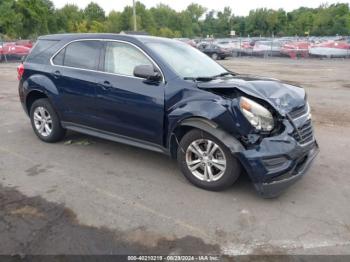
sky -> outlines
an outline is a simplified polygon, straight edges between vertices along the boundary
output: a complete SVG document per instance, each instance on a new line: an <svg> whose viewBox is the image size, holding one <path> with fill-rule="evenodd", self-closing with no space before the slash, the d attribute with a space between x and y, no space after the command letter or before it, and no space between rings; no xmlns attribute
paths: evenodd
<svg viewBox="0 0 350 262"><path fill-rule="evenodd" d="M230 6L235 15L244 16L248 15L250 10L263 7L275 9L282 8L287 11L290 11L298 8L302 6L315 8L324 3L328 3L330 4L340 2L350 4L350 0L335 0L337 1L329 0L302 0L304 1L296 0L239 0L241 1L233 0L139 0L148 8L153 7L160 3L166 4L178 11L185 9L190 3L197 3L209 9L222 10L226 6ZM132 0L92 0L97 3L108 13L113 10L122 11L125 6L132 5ZM80 8L84 8L91 0L52 0L56 7L60 8L69 3L78 5Z"/></svg>

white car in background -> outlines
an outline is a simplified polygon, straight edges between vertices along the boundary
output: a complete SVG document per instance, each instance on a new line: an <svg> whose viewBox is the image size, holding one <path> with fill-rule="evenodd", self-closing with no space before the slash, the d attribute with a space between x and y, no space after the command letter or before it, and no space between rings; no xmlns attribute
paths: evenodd
<svg viewBox="0 0 350 262"><path fill-rule="evenodd" d="M344 41L337 41L332 40L324 42L317 44L315 44L310 47L309 52L312 55L317 56L330 57L328 58L335 57L349 57L350 55L350 40Z"/></svg>

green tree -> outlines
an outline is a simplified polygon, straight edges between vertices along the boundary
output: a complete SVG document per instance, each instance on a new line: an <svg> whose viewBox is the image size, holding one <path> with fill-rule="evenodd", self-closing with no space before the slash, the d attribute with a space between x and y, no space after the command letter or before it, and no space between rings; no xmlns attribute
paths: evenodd
<svg viewBox="0 0 350 262"><path fill-rule="evenodd" d="M225 7L223 11L224 12L218 12L217 17L217 24L215 28L216 34L214 35L224 37L228 37L232 28L232 11L230 7Z"/></svg>
<svg viewBox="0 0 350 262"><path fill-rule="evenodd" d="M210 10L206 15L202 25L202 32L203 36L210 36L216 33L216 31L215 33L217 21L216 18L213 16L215 16L215 12L214 10Z"/></svg>
<svg viewBox="0 0 350 262"><path fill-rule="evenodd" d="M57 23L58 30L61 32L76 32L77 30L77 24L81 23L83 20L83 11L79 9L76 5L70 4L66 4L64 7L56 11Z"/></svg>
<svg viewBox="0 0 350 262"><path fill-rule="evenodd" d="M186 8L186 12L191 20L191 30L187 30L189 31L195 36L200 36L202 35L201 28L200 18L203 16L207 9L204 7L198 4L192 3Z"/></svg>
<svg viewBox="0 0 350 262"><path fill-rule="evenodd" d="M302 7L287 14L287 19L288 23L287 30L287 34L292 35L301 35L301 36L305 34L305 32L309 32L312 28L316 14L314 13L313 9L307 8Z"/></svg>
<svg viewBox="0 0 350 262"><path fill-rule="evenodd" d="M121 12L111 11L108 16L107 19L106 24L106 28L107 32L114 33L118 33L122 31L121 16Z"/></svg>
<svg viewBox="0 0 350 262"><path fill-rule="evenodd" d="M15 8L15 4L16 4L14 0L3 0L0 4L0 33L5 35L5 34L13 38L21 37L20 31L21 33L22 31L22 18L21 14L16 12Z"/></svg>
<svg viewBox="0 0 350 262"><path fill-rule="evenodd" d="M267 35L269 30L268 31L269 27L267 20L268 14L269 11L265 8L261 8L254 10L250 11L249 15L246 22L247 26L247 33L253 36Z"/></svg>
<svg viewBox="0 0 350 262"><path fill-rule="evenodd" d="M167 37L170 38L174 37L174 34L172 30L167 27L164 27L160 28L158 35L163 37Z"/></svg>
<svg viewBox="0 0 350 262"><path fill-rule="evenodd" d="M137 27L138 31L145 31L151 33L152 31L155 32L154 29L156 28L156 24L155 23L154 18L151 14L149 10L147 10L145 5L139 2L137 2L136 5L137 23Z"/></svg>
<svg viewBox="0 0 350 262"><path fill-rule="evenodd" d="M46 34L50 32L52 28L49 27L50 16L54 15L53 5L51 1L47 0L17 0L14 8L17 13L20 14L20 18L22 25L21 29L18 33L23 37L27 38L28 37L36 37L39 35ZM53 23L53 20L50 21Z"/></svg>
<svg viewBox="0 0 350 262"><path fill-rule="evenodd" d="M191 3L186 9L187 12L189 13L193 23L198 23L200 18L201 18L206 11L207 9L199 4Z"/></svg>
<svg viewBox="0 0 350 262"><path fill-rule="evenodd" d="M350 32L348 25L349 5L345 4L334 4L330 6L324 5L317 9L317 15L315 18L312 28L312 33L318 35L335 35L337 34L342 35L349 34Z"/></svg>
<svg viewBox="0 0 350 262"><path fill-rule="evenodd" d="M92 2L90 2L84 10L84 18L87 19L88 22L96 21L101 22L105 20L105 13L103 9L96 3Z"/></svg>
<svg viewBox="0 0 350 262"><path fill-rule="evenodd" d="M172 30L181 30L181 26L179 23L180 19L178 13L174 10L168 6L163 4L160 4L150 9L150 12L152 16L155 23L155 27L156 31L163 27L167 27Z"/></svg>

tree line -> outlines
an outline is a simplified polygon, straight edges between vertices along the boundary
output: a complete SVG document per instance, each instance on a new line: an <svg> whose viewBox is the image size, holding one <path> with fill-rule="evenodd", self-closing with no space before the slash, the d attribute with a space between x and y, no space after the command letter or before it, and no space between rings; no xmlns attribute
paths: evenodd
<svg viewBox="0 0 350 262"><path fill-rule="evenodd" d="M136 7L138 31L144 31L152 35L168 37L205 37L209 36L220 37L228 37L231 31L235 31L237 36L299 36L312 35L316 36L333 35L350 35L350 15L349 4L341 3L329 5L325 4L317 8L301 8L288 12L282 9L275 10L263 8L251 10L248 16L234 16L234 7L224 7L222 11L208 10L203 6L192 3L184 10L179 12L163 4L159 4L155 7L147 8L141 2L137 2ZM133 31L133 13L132 6L127 6L121 11L112 11L108 14L96 3L92 2L82 9L72 4L67 4L61 8L56 8L50 0L0 0L0 34L10 39L27 38L35 39L39 35L55 33L94 32L103 32L118 33L122 31Z"/></svg>

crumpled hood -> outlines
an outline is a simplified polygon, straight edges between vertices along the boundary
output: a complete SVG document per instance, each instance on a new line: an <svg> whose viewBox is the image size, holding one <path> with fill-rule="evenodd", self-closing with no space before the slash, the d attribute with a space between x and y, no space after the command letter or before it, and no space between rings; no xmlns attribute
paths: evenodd
<svg viewBox="0 0 350 262"><path fill-rule="evenodd" d="M277 79L266 78L248 75L237 75L232 78L220 79L216 79L209 82L201 82L197 83L198 88L203 89L209 89L213 90L218 89L237 89L246 94L252 96L262 99L267 102L279 112L283 116L294 108L302 106L305 102L305 90L302 88L278 81Z"/></svg>

